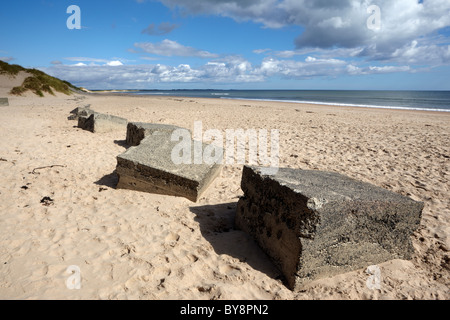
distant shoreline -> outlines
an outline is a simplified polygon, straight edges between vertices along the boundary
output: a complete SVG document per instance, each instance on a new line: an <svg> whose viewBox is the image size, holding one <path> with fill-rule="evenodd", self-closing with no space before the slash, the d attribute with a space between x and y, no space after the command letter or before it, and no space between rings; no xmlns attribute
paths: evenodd
<svg viewBox="0 0 450 320"><path fill-rule="evenodd" d="M294 90L226 90L200 89L158 90L90 90L89 94L94 94L102 95L140 97L146 96L155 97L159 97L182 98L186 99L193 98L216 99L223 99L247 101L254 101L312 105L333 107L359 108L393 110L427 112L437 112L450 113L450 101L449 99L448 109L440 108L431 108L403 106L381 105L360 104L340 102L315 101L301 100L277 99L264 98L236 97L231 96L232 93L247 92L297 92ZM343 92L347 93L354 92L368 92L364 90L305 90L305 92L315 91L316 92ZM450 96L450 91L399 91L391 90L395 93L399 92L446 93ZM382 90L377 91L372 92L387 92Z"/></svg>

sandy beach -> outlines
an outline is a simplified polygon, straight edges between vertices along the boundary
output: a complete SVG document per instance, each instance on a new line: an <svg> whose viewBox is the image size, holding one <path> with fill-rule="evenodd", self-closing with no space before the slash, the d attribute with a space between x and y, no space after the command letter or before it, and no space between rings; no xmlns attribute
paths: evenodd
<svg viewBox="0 0 450 320"><path fill-rule="evenodd" d="M96 94L48 97L41 98L28 94L23 97L9 96L9 106L0 109L0 299L259 299L450 299L450 113L342 107L238 100ZM292 292L283 284L280 273L269 259L248 235L234 228L234 217L237 202L242 193L240 188L242 165L226 165L219 176L197 203L181 198L116 189L116 156L126 151L125 132L94 134L76 127L76 122L67 119L70 110L88 104L96 111L126 118L130 121L171 124L192 129L195 121L202 121L203 129L278 129L280 133L280 167L334 171L426 203L420 227L413 235L414 255L411 261L395 260L380 264L382 280L380 290L371 290L366 285L368 274L363 269L310 283L301 292ZM77 265L81 272L81 289L69 290L66 285L68 266ZM3 89L0 96L7 96Z"/></svg>

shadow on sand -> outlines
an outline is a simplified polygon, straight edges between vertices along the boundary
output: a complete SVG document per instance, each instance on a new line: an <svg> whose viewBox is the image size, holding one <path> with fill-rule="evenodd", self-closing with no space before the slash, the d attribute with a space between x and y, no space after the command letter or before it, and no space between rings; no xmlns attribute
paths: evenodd
<svg viewBox="0 0 450 320"><path fill-rule="evenodd" d="M95 182L95 184L100 186L104 186L115 189L118 183L118 176L115 171L111 173L102 177L102 178ZM127 149L130 147L127 143L126 140L114 140L115 144L124 148Z"/></svg>
<svg viewBox="0 0 450 320"><path fill-rule="evenodd" d="M118 177L115 171L113 173L103 176L102 178L95 182L96 185L109 187L110 188L115 189L118 183Z"/></svg>
<svg viewBox="0 0 450 320"><path fill-rule="evenodd" d="M244 232L236 229L234 222L236 212L237 202L229 203L213 205L197 206L190 207L190 211L197 215L194 220L198 222L203 236L212 246L217 254L221 255L223 254L228 255L248 264L252 268L261 272L272 278L284 280L280 272L252 238Z"/></svg>
<svg viewBox="0 0 450 320"><path fill-rule="evenodd" d="M127 140L114 140L114 142L115 144L124 148L127 149L131 146L125 141Z"/></svg>

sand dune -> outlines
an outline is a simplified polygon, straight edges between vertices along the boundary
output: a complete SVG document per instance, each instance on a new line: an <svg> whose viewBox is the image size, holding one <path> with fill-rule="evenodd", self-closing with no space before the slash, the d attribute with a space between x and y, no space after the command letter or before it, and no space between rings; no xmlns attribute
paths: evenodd
<svg viewBox="0 0 450 320"><path fill-rule="evenodd" d="M0 186L0 299L449 299L450 195L450 114L440 113L319 106L283 103L212 99L91 95L45 97L10 97L10 107L0 107L0 171L2 179ZM125 150L125 132L95 134L75 128L76 123L67 119L69 111L82 104L91 104L92 109L137 121L170 124L191 128L196 120L202 120L204 129L268 128L280 130L280 165L286 167L335 171L426 202L421 226L412 239L416 252L412 261L394 260L380 265L382 280L380 291L366 287L367 274L361 270L313 282L300 292L292 292L284 286L280 274L267 257L245 233L234 229L234 214L240 191L241 165L228 165L197 204L185 199L116 189L115 157ZM77 265L81 271L81 290L70 290L66 287L67 267Z"/></svg>
<svg viewBox="0 0 450 320"><path fill-rule="evenodd" d="M9 93L13 87L20 86L27 77L31 76L32 75L28 73L23 71L20 71L16 76L4 75L0 75L0 95L1 97L5 97L9 95Z"/></svg>

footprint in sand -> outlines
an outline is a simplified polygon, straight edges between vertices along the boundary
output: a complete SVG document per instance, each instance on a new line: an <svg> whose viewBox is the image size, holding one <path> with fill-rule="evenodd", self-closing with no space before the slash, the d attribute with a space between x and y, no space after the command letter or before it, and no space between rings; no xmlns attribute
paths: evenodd
<svg viewBox="0 0 450 320"><path fill-rule="evenodd" d="M192 254L187 254L187 257L191 263L197 262L199 259L196 255Z"/></svg>
<svg viewBox="0 0 450 320"><path fill-rule="evenodd" d="M219 267L219 270L221 274L230 275L235 275L239 273L240 273L241 269L238 267L230 265L224 265Z"/></svg>
<svg viewBox="0 0 450 320"><path fill-rule="evenodd" d="M168 236L165 237L165 243L172 247L174 247L176 245L180 238L180 235L176 233L171 232Z"/></svg>

